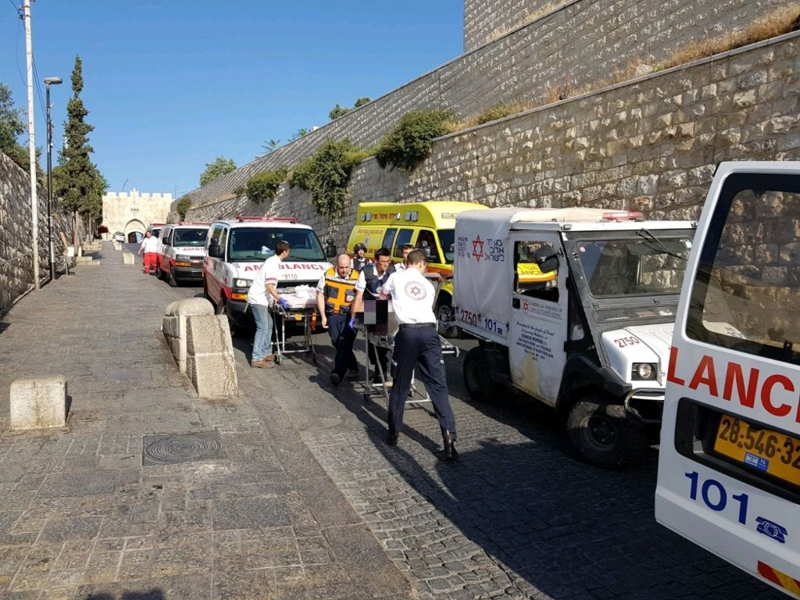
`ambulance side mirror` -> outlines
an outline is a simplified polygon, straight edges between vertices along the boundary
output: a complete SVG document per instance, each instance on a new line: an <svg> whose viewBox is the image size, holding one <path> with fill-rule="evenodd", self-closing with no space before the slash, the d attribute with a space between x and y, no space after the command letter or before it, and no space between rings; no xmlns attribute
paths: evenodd
<svg viewBox="0 0 800 600"><path fill-rule="evenodd" d="M328 240L325 246L325 254L327 258L335 258L337 255L337 250L336 246L332 240Z"/></svg>
<svg viewBox="0 0 800 600"><path fill-rule="evenodd" d="M216 240L212 240L209 245L208 252L208 256L216 258L221 258L220 244Z"/></svg>
<svg viewBox="0 0 800 600"><path fill-rule="evenodd" d="M549 273L557 270L559 265L558 256L556 250L549 246L543 246L535 251L533 257L535 262L542 273Z"/></svg>

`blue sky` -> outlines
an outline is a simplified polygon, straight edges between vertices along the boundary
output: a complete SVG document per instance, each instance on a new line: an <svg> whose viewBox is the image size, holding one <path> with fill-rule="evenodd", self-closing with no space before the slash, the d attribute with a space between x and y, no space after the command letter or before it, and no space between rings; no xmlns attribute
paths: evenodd
<svg viewBox="0 0 800 600"><path fill-rule="evenodd" d="M221 154L241 165L263 152L262 144L271 137L285 141L300 128L325 124L329 110L337 103L348 106L361 95L375 98L462 53L463 0L380 0L369 2L352 0L302 1L235 0L231 2L200 0L37 0L31 9L35 61L40 77L61 76L65 84L53 88L55 149L60 147L71 70L76 53L83 58L85 87L82 96L90 113L87 121L96 127L90 138L95 150L94 159L108 180L111 192L135 187L143 191L183 193L196 187L205 164ZM0 0L0 81L12 88L17 106L26 107L24 31L13 7L22 0ZM44 146L43 106L36 95L37 145Z"/></svg>

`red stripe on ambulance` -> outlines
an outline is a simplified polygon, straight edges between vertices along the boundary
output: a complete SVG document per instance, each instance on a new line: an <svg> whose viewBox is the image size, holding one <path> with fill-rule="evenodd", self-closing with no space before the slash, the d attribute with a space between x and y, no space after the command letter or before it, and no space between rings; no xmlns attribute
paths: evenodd
<svg viewBox="0 0 800 600"><path fill-rule="evenodd" d="M800 407L795 397L793 405L783 401L778 401L773 397L780 390L794 394L797 388L792 380L782 374L769 374L761 381L761 370L752 367L747 374L739 363L727 362L719 371L713 356L703 355L689 377L678 375L678 348L671 346L667 378L669 382L695 390L702 388L711 396L733 402L735 397L741 407L753 409L757 400L766 411L775 417L788 417L794 410L796 423L800 423ZM721 395L719 381L723 382ZM689 380L688 386L685 379Z"/></svg>

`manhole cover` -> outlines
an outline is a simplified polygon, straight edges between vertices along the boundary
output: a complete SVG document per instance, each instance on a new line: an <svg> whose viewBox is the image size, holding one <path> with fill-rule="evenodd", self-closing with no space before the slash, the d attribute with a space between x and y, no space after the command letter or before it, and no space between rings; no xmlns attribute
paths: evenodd
<svg viewBox="0 0 800 600"><path fill-rule="evenodd" d="M225 458L218 432L199 432L187 434L169 434L145 436L143 440L143 453L142 462L143 466L173 464L212 459Z"/></svg>

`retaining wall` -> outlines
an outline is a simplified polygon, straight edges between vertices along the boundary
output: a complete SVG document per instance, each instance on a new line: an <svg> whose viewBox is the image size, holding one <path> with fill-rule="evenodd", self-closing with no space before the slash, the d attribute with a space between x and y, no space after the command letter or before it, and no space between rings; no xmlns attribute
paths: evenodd
<svg viewBox="0 0 800 600"><path fill-rule="evenodd" d="M3 153L0 153L0 315L9 309L15 299L28 290L33 284L30 185L29 174ZM39 256L41 281L45 281L49 276L47 224L47 195L45 187L38 187L39 230ZM63 256L64 246L58 233L63 231L70 241L72 229L69 216L56 211L54 215L53 235L55 242L55 253L57 258Z"/></svg>
<svg viewBox="0 0 800 600"><path fill-rule="evenodd" d="M473 116L498 103L518 101L537 103L562 86L578 87L607 79L615 69L621 69L638 60L651 65L690 43L744 26L778 6L795 4L797 0L570 0L559 9L517 30L456 59L284 146L189 194L193 206L219 201L234 194L250 177L262 170L294 165L311 154L328 138L340 139L348 137L364 148L376 144L404 113L419 107L448 107L463 116ZM482 9L483 19L505 0L489 0ZM536 8L542 0L528 0L524 3L515 0L508 5ZM477 0L466 5L477 6Z"/></svg>
<svg viewBox="0 0 800 600"><path fill-rule="evenodd" d="M243 199L231 199L191 210L191 219L206 220L239 214L269 214L298 217L316 228L323 236L329 232L342 247L353 224L356 204L371 201L465 200L493 206L518 205L536 207L587 206L639 210L654 218L696 219L717 163L724 160L800 160L800 31L772 40L648 76L595 93L571 99L436 140L431 157L411 174L381 169L373 158L363 162L355 171L350 189L351 204L340 223L329 224L314 213L308 194L283 186L276 200L263 207Z"/></svg>

